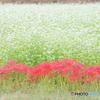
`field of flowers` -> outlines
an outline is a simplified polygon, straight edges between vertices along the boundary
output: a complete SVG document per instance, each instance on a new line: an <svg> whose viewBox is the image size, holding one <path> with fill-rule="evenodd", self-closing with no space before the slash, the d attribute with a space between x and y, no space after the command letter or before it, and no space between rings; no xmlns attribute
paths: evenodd
<svg viewBox="0 0 100 100"><path fill-rule="evenodd" d="M52 90L54 86L57 89L69 91L79 91L83 92L83 91L87 92L89 90L92 92L100 92L99 87L100 89L100 82L99 84L100 78L100 3L96 3L94 4L50 4L22 4L24 5L16 4L6 4L4 5L0 4L0 89L2 90L13 89L17 90L22 89L29 91L34 90L37 86L41 90L48 91ZM61 100L66 100L65 98Z"/></svg>
<svg viewBox="0 0 100 100"><path fill-rule="evenodd" d="M34 66L30 66L22 64L16 64L16 61L13 59L8 61L5 65L1 66L0 67L0 75L1 73L0 79L3 79L11 77L9 76L10 77L5 76L5 74L12 73L16 72L16 71L20 73L26 73L26 76L30 78L29 79L25 81L29 82L34 81L39 81L42 76L42 80L48 81L52 79L52 77L60 77L62 79L66 78L65 79L65 80L70 82L79 81L88 82L93 81L95 80L100 81L100 65L88 66L84 68L82 63L79 63L77 60L73 59L68 59L66 58L62 60L55 60L51 62L45 62ZM58 80L55 80L55 84L56 82Z"/></svg>

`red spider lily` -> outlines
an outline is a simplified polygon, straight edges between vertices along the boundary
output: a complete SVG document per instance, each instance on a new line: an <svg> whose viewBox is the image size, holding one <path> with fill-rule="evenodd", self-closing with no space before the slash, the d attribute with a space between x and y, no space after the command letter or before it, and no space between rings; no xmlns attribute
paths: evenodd
<svg viewBox="0 0 100 100"><path fill-rule="evenodd" d="M7 62L4 66L6 67L7 66L14 66L16 63L17 62L13 59L12 59L8 61Z"/></svg>
<svg viewBox="0 0 100 100"><path fill-rule="evenodd" d="M100 81L100 75L96 75L95 78L96 79Z"/></svg>
<svg viewBox="0 0 100 100"><path fill-rule="evenodd" d="M69 77L69 81L73 81L72 80L74 81L76 79L81 79L82 77L83 64L79 63L75 64L77 65L67 68L64 68L60 74L61 74L61 77L65 77ZM68 75L69 75L70 76L68 76ZM73 78L72 79L72 77L73 77Z"/></svg>
<svg viewBox="0 0 100 100"><path fill-rule="evenodd" d="M73 66L79 62L75 59L70 59L64 58L64 59L60 61L64 62L62 63L65 64L65 67L69 67Z"/></svg>
<svg viewBox="0 0 100 100"><path fill-rule="evenodd" d="M59 74L61 75L57 75L63 78L67 78L68 76L68 75L61 73Z"/></svg>
<svg viewBox="0 0 100 100"><path fill-rule="evenodd" d="M0 76L0 79L4 79L8 77L7 76Z"/></svg>
<svg viewBox="0 0 100 100"><path fill-rule="evenodd" d="M48 72L40 70L42 71L39 70L41 69L31 69L33 70L28 70L27 74L28 72L27 76L30 77L31 76L40 77L48 74Z"/></svg>
<svg viewBox="0 0 100 100"><path fill-rule="evenodd" d="M78 62L75 66L71 67L71 72L76 73L81 72L79 71L83 71L83 64L79 63Z"/></svg>
<svg viewBox="0 0 100 100"><path fill-rule="evenodd" d="M100 75L100 65L92 66L94 65L90 66L87 66L85 70L83 72L84 75L89 76L93 78L98 75Z"/></svg>
<svg viewBox="0 0 100 100"><path fill-rule="evenodd" d="M21 64L17 64L13 66L12 65L12 69L16 71L21 72L27 73L27 71L28 71L30 67L27 65Z"/></svg>
<svg viewBox="0 0 100 100"><path fill-rule="evenodd" d="M0 69L0 74L4 74L12 72L11 71L11 69L7 68L3 69Z"/></svg>
<svg viewBox="0 0 100 100"><path fill-rule="evenodd" d="M68 80L69 82L73 82L79 80L81 80L82 76L82 73L80 72L76 73L78 72L75 72L73 73L68 76Z"/></svg>
<svg viewBox="0 0 100 100"><path fill-rule="evenodd" d="M44 63L37 65L36 65L32 68L34 69L28 70L28 75L26 76L38 76L36 77L42 76L48 74L48 72L50 72L52 70L49 62L44 62Z"/></svg>
<svg viewBox="0 0 100 100"><path fill-rule="evenodd" d="M65 69L67 71L71 69L68 67L72 67L75 66L78 62L74 59L68 59L66 58L62 60L55 60L51 62L52 69L58 71L59 72L63 72ZM67 68L68 68L68 69L67 70Z"/></svg>
<svg viewBox="0 0 100 100"><path fill-rule="evenodd" d="M12 66L16 64L16 61L13 59L12 59L8 61L7 62L4 66L0 66L0 74L4 74L9 73L12 71Z"/></svg>
<svg viewBox="0 0 100 100"><path fill-rule="evenodd" d="M66 73L70 72L77 73L82 71L83 69L83 64L79 63L75 66L71 67L62 69L61 73Z"/></svg>
<svg viewBox="0 0 100 100"><path fill-rule="evenodd" d="M47 73L48 76L52 76L52 77L56 75L53 73Z"/></svg>
<svg viewBox="0 0 100 100"><path fill-rule="evenodd" d="M34 66L33 69L29 70L28 72L28 76L35 76L33 75L37 76L41 76L42 74L42 76L48 74L48 72L55 70L56 71L61 72L64 68L64 67L68 66L64 63L66 62L63 62L67 60L68 59L63 59L65 60L64 61L59 61L61 60L55 60L51 62L45 62L41 64L37 65ZM69 61L67 62L69 67L70 64ZM73 60L71 61L75 62L77 61Z"/></svg>
<svg viewBox="0 0 100 100"><path fill-rule="evenodd" d="M27 82L30 82L38 80L35 78L30 78Z"/></svg>
<svg viewBox="0 0 100 100"><path fill-rule="evenodd" d="M36 65L37 67L38 68L34 67L36 68L33 67L33 69L27 71L27 75L28 77L33 76L35 76L40 70L38 66L40 65Z"/></svg>
<svg viewBox="0 0 100 100"><path fill-rule="evenodd" d="M3 74L10 73L12 69L11 66L5 66L7 67L4 66L0 66L0 74Z"/></svg>
<svg viewBox="0 0 100 100"><path fill-rule="evenodd" d="M72 68L64 68L59 72L62 74L67 74L68 72L72 72Z"/></svg>
<svg viewBox="0 0 100 100"><path fill-rule="evenodd" d="M84 82L90 82L96 79L92 78L85 78L81 80Z"/></svg>
<svg viewBox="0 0 100 100"><path fill-rule="evenodd" d="M28 76L27 74L28 77L32 76L39 77L45 75L49 75L49 72L54 71L58 71L59 73L57 74L59 74L63 75L61 74L65 75L62 73L66 73L65 74L69 72L77 72L77 74L79 70L83 68L81 67L84 66L80 63L76 62L76 60L72 59L73 60L69 59L65 59L63 60L55 60L51 62L45 62L41 64L37 65L36 65L30 70L28 70ZM52 76L56 75L52 73Z"/></svg>
<svg viewBox="0 0 100 100"><path fill-rule="evenodd" d="M42 63L40 67L41 69L41 71L45 71L48 72L52 70L51 65L49 62L46 62Z"/></svg>
<svg viewBox="0 0 100 100"><path fill-rule="evenodd" d="M95 69L100 76L100 65L95 65Z"/></svg>
<svg viewBox="0 0 100 100"><path fill-rule="evenodd" d="M51 62L51 69L60 73L61 71L62 73L63 68L64 70L65 65L62 61L58 60L55 60Z"/></svg>
<svg viewBox="0 0 100 100"><path fill-rule="evenodd" d="M29 65L20 64L16 64L16 61L13 59L9 60L4 66L0 66L0 74L5 74L9 73L14 70L22 73L27 73L28 78L29 77L34 76L27 81L29 82L33 81L38 80L36 78L43 76L45 75L50 77L49 78L53 77L54 76L60 76L67 79L67 81L73 82L77 80L82 80L83 82L87 82L95 80L100 80L100 65L97 65L87 66L84 70L83 65L84 64L79 63L77 60L73 59L68 59L66 58L62 60L56 60L49 62L44 62L40 64L36 65L32 67L28 66ZM84 76L88 76L90 78L84 78ZM37 77L35 78L33 77Z"/></svg>
<svg viewBox="0 0 100 100"><path fill-rule="evenodd" d="M33 76L39 77L49 74L46 72L44 72L42 71L38 73Z"/></svg>

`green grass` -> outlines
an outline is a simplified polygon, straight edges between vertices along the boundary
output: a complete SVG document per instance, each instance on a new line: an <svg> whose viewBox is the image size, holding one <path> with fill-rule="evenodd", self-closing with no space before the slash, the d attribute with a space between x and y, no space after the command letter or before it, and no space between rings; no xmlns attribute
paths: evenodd
<svg viewBox="0 0 100 100"><path fill-rule="evenodd" d="M0 65L2 65L7 61L10 59L14 59L19 63L21 63L29 65L33 65L38 64L45 61L51 61L57 59L67 58L76 59L87 65L93 65L100 64L100 9L100 3L96 3L94 4L81 4L83 5L77 4L41 4L35 5L37 4L25 4L21 5L15 4L6 4L4 5L0 4ZM2 81L3 86L4 87L0 89L0 100L26 100L23 97L29 98L29 100L42 100L77 100L85 100L89 99L94 100L99 100L100 96L82 97L71 97L69 94L70 91L93 92L100 92L98 86L95 82L90 84L82 85L82 86L78 84L70 84L70 83L62 87L60 85L59 88L53 89L50 87L55 87L55 84L46 83L44 82L40 82L39 85L33 86L36 84L24 84L24 82L21 82L21 78L18 78L20 77L24 78L23 77L18 74L12 74L12 76L20 80L16 80L14 84L13 83L12 79L4 80L3 79L4 83ZM21 88L25 90L26 89L27 90L23 92L19 89ZM25 94L26 91L30 91L30 94L26 93ZM72 89L67 91L67 87ZM13 89L11 92L11 88L16 90L16 93ZM65 89L63 92L59 90L61 89L61 90ZM15 75L19 75L20 76L18 77ZM20 85L17 83L18 82L20 82ZM29 90L32 88L33 90ZM62 81L57 81L60 82ZM48 92L51 91L50 93Z"/></svg>
<svg viewBox="0 0 100 100"><path fill-rule="evenodd" d="M100 96L100 95L98 96L72 96L70 95L70 91L64 90L66 91L63 91L56 89L52 91L52 90L48 92L44 92L43 90L40 90L40 88L37 88L37 89L29 91L25 90L27 91L22 91L21 89L17 91L9 91L11 92L7 91L2 91L4 92L0 93L0 100L89 100L87 99L94 100L99 100ZM77 92L79 91L74 91ZM86 90L85 92L87 92Z"/></svg>

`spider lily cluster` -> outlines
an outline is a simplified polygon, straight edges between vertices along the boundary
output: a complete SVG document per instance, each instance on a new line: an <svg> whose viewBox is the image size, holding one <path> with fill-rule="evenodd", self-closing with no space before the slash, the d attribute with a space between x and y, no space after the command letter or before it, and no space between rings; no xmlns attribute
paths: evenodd
<svg viewBox="0 0 100 100"><path fill-rule="evenodd" d="M38 81L39 78L47 76L48 77L46 81L50 80L54 77L59 77L63 78L67 81L72 82L78 81L85 82L90 82L95 80L99 81L100 79L100 65L93 65L85 67L84 68L84 64L81 63L75 59L69 59L65 58L61 60L56 60L49 62L44 62L40 64L34 66L30 66L23 64L17 64L15 60L13 59L9 60L5 65L1 66L0 67L0 79L6 79L10 77L10 76L7 75L10 73L16 72L20 73L24 73L26 74L27 82Z"/></svg>

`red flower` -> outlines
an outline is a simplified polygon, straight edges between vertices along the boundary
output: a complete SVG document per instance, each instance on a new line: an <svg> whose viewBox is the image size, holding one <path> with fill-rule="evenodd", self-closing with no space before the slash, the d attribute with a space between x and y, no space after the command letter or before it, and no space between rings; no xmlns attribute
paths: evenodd
<svg viewBox="0 0 100 100"><path fill-rule="evenodd" d="M5 66L10 65L8 66L12 66L16 64L16 61L13 59L12 59L8 61L7 62Z"/></svg>
<svg viewBox="0 0 100 100"><path fill-rule="evenodd" d="M27 73L27 72L29 68L29 66L27 65L21 64L17 64L13 66L12 69L16 71L21 72Z"/></svg>
<svg viewBox="0 0 100 100"><path fill-rule="evenodd" d="M93 78L98 75L100 75L99 71L100 73L100 67L98 65L94 66L93 65L91 66L87 66L87 67L83 72L83 74L89 76Z"/></svg>
<svg viewBox="0 0 100 100"><path fill-rule="evenodd" d="M94 80L94 78L85 78L81 80L84 82L90 82Z"/></svg>
<svg viewBox="0 0 100 100"><path fill-rule="evenodd" d="M95 65L95 69L100 76L100 65Z"/></svg>
<svg viewBox="0 0 100 100"><path fill-rule="evenodd" d="M0 79L4 79L8 77L6 76L1 76Z"/></svg>
<svg viewBox="0 0 100 100"><path fill-rule="evenodd" d="M49 62L44 62L44 63L37 65L35 65L30 71L29 69L27 73L29 74L26 76L34 76L39 77L45 75L47 75L51 70L51 66Z"/></svg>
<svg viewBox="0 0 100 100"><path fill-rule="evenodd" d="M69 82L73 82L77 80L80 80L82 77L81 71L80 73L78 72L79 73L74 73L68 76L68 80Z"/></svg>
<svg viewBox="0 0 100 100"><path fill-rule="evenodd" d="M66 74L69 72L72 72L72 68L63 68L61 71L61 73Z"/></svg>
<svg viewBox="0 0 100 100"><path fill-rule="evenodd" d="M49 73L46 75L51 76L55 76L55 74L53 73Z"/></svg>
<svg viewBox="0 0 100 100"><path fill-rule="evenodd" d="M64 67L66 67L65 63L59 60L55 60L51 62L51 66L52 70L54 70L60 72L61 72Z"/></svg>
<svg viewBox="0 0 100 100"><path fill-rule="evenodd" d="M7 68L3 69L0 69L0 74L4 74L12 72L11 71L11 69Z"/></svg>
<svg viewBox="0 0 100 100"><path fill-rule="evenodd" d="M95 78L95 79L100 80L100 75L96 75Z"/></svg>
<svg viewBox="0 0 100 100"><path fill-rule="evenodd" d="M65 67L70 67L76 65L78 63L76 59L71 59L63 58L65 59L61 60L65 65Z"/></svg>
<svg viewBox="0 0 100 100"><path fill-rule="evenodd" d="M30 82L38 80L35 78L30 78L27 82Z"/></svg>
<svg viewBox="0 0 100 100"><path fill-rule="evenodd" d="M9 60L4 66L0 66L0 74L4 74L9 73L13 70L23 73L27 73L28 78L29 77L33 76L36 77L36 78L31 78L30 77L29 82L34 81L35 81L38 76L39 77L46 75L53 77L53 76L57 76L57 75L68 79L68 81L73 82L77 80L83 80L81 81L86 82L87 80L87 82L95 80L100 80L100 65L95 65L87 66L84 70L83 65L84 64L79 63L77 60L73 59L68 59L66 58L62 60L56 60L49 62L44 62L40 64L33 66L30 70L30 66L22 64L16 64L16 61L13 59ZM90 78L83 78L84 76L88 76Z"/></svg>
<svg viewBox="0 0 100 100"><path fill-rule="evenodd" d="M70 70L74 73L77 73L83 70L83 65L84 64L78 63L74 66L70 68L73 70Z"/></svg>

